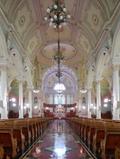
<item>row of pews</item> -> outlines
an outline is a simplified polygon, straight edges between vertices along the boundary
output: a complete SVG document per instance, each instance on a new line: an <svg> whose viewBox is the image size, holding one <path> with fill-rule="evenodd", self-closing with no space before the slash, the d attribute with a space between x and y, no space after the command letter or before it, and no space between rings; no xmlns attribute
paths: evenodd
<svg viewBox="0 0 120 159"><path fill-rule="evenodd" d="M0 159L18 159L33 143L41 136L48 125L50 123L51 119L49 118L41 118L38 117L34 118L18 119L0 120Z"/></svg>
<svg viewBox="0 0 120 159"><path fill-rule="evenodd" d="M67 118L67 120L69 124L75 131L80 138L85 144L92 152L96 157L98 159L120 159L120 121L106 120L95 119L83 118Z"/></svg>

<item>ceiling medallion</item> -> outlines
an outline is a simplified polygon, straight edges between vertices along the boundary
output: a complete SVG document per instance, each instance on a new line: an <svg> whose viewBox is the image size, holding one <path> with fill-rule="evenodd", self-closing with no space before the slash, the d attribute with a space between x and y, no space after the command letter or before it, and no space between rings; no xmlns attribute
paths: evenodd
<svg viewBox="0 0 120 159"><path fill-rule="evenodd" d="M94 14L92 17L93 23L94 25L98 25L99 21L98 17L96 17L98 16Z"/></svg>
<svg viewBox="0 0 120 159"><path fill-rule="evenodd" d="M64 55L64 60L74 60L72 59L76 56L77 52L73 46L65 43L60 43L60 49L61 51ZM44 48L41 54L46 58L50 60L53 59L54 56L57 52L58 48L57 43L53 43L55 44L50 44L44 47Z"/></svg>
<svg viewBox="0 0 120 159"><path fill-rule="evenodd" d="M24 25L25 21L25 16L24 15L20 17L19 21L19 25L22 26Z"/></svg>

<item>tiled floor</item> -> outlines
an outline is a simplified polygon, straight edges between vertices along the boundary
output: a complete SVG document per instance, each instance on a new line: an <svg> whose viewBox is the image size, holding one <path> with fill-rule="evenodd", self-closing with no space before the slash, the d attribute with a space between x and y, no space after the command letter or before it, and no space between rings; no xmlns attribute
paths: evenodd
<svg viewBox="0 0 120 159"><path fill-rule="evenodd" d="M74 136L74 134L70 128L69 127L67 123L63 120L57 120L53 122L48 129L44 134L43 138L40 140L38 142L32 149L29 153L24 159L91 159L89 155L86 153L84 149L77 140Z"/></svg>

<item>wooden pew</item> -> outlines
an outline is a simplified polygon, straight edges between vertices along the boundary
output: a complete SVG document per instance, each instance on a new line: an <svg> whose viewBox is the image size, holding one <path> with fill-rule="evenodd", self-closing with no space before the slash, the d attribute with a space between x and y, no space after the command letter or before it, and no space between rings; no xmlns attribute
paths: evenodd
<svg viewBox="0 0 120 159"><path fill-rule="evenodd" d="M91 127L88 135L88 146L93 152L93 138L95 134L95 127Z"/></svg>
<svg viewBox="0 0 120 159"><path fill-rule="evenodd" d="M74 131L75 131L78 136L79 134L79 130L80 132L79 127L80 123L79 125L79 119L78 118L74 118L74 116L71 120L70 126L71 124L72 129L74 129Z"/></svg>
<svg viewBox="0 0 120 159"><path fill-rule="evenodd" d="M20 153L21 155L24 150L24 137L22 133L22 128L18 127L19 126L14 124L15 121L13 120L8 120L10 121L6 120L1 120L0 123L0 130L7 130L12 131L13 135L13 136L17 141L17 154L19 157Z"/></svg>
<svg viewBox="0 0 120 159"><path fill-rule="evenodd" d="M42 121L40 120L39 119L38 126L38 136L40 137L42 134L41 130L42 132L42 125L41 127L42 123L41 125Z"/></svg>
<svg viewBox="0 0 120 159"><path fill-rule="evenodd" d="M77 129L77 127L80 127L80 136L83 142L86 143L86 144L97 157L97 158L104 159L117 159L114 157L118 156L119 156L120 151L117 150L120 150L120 122L118 121L108 120L90 119L80 118L76 120L75 118L70 118L72 119L67 119L69 123L75 131L76 133L78 132L74 129ZM118 158L120 157L116 157Z"/></svg>
<svg viewBox="0 0 120 159"><path fill-rule="evenodd" d="M34 118L32 119L20 119L0 120L0 157L4 159L6 159L6 157L13 158L19 158L19 157L28 147L29 146L42 134L44 130L48 125L50 119L38 118Z"/></svg>
<svg viewBox="0 0 120 159"><path fill-rule="evenodd" d="M17 155L17 142L16 138L13 137L13 131L8 129L9 130L6 129L4 130L0 130L0 146L4 151L4 155L3 159L10 158L11 159L16 157Z"/></svg>
<svg viewBox="0 0 120 159"><path fill-rule="evenodd" d="M83 136L84 141L87 146L90 145L90 141L88 141L90 134L91 128L93 124L92 123L92 119L86 119L86 122L84 122L85 126L84 127L84 138Z"/></svg>
<svg viewBox="0 0 120 159"><path fill-rule="evenodd" d="M120 159L120 147L116 147L115 154L115 159Z"/></svg>
<svg viewBox="0 0 120 159"><path fill-rule="evenodd" d="M29 129L31 130L32 138L32 143L36 141L35 140L37 139L37 132L35 120L33 120L29 119Z"/></svg>
<svg viewBox="0 0 120 159"><path fill-rule="evenodd" d="M28 147L30 144L30 137L28 125L27 119L19 119L14 121L13 129L16 130L17 128L17 133L19 129L21 132L21 134L19 132L19 136L20 134L21 136L21 140L23 141L22 144L22 151L25 151Z"/></svg>
<svg viewBox="0 0 120 159"><path fill-rule="evenodd" d="M4 157L5 151L4 153L4 149L1 145L0 148L0 155L1 159L5 158Z"/></svg>
<svg viewBox="0 0 120 159"><path fill-rule="evenodd" d="M99 158L100 156L101 151L100 150L100 144L103 139L104 139L105 135L105 124L107 124L103 121L99 120L95 120L93 121L94 123L95 129L95 133L93 137L92 150L95 155Z"/></svg>
<svg viewBox="0 0 120 159"><path fill-rule="evenodd" d="M104 159L109 159L113 158L114 159L115 157L115 155L116 147L120 147L120 122L110 121L112 122L106 122L105 127L105 136L103 140L101 142L101 158Z"/></svg>
<svg viewBox="0 0 120 159"><path fill-rule="evenodd" d="M84 142L84 127L85 129L84 119L80 120L79 124L80 122L80 137Z"/></svg>

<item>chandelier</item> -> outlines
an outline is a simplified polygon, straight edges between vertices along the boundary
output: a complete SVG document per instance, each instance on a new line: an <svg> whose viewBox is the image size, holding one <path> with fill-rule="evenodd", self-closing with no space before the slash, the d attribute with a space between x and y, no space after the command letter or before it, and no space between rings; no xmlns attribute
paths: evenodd
<svg viewBox="0 0 120 159"><path fill-rule="evenodd" d="M54 87L54 90L59 93L61 93L66 90L66 89L63 83L56 83Z"/></svg>
<svg viewBox="0 0 120 159"><path fill-rule="evenodd" d="M38 85L36 80L35 84L35 87L33 91L33 92L37 94L38 93L41 91L38 89Z"/></svg>
<svg viewBox="0 0 120 159"><path fill-rule="evenodd" d="M85 94L83 93L87 93L87 89L85 87L84 81L81 89L80 88L80 93Z"/></svg>
<svg viewBox="0 0 120 159"><path fill-rule="evenodd" d="M54 4L50 7L47 8L47 14L45 18L44 16L45 21L48 21L49 22L49 26L53 26L56 30L57 28L58 34L57 48L57 52L54 56L54 60L56 61L58 69L57 70L56 76L58 77L58 82L59 83L55 84L54 89L56 91L59 93L63 92L66 89L63 83L60 82L60 79L62 75L61 68L60 70L61 65L61 61L64 60L64 56L62 54L60 50L60 42L59 29L63 27L62 26L66 25L67 21L72 17L68 14L67 15L67 10L64 3L62 2L64 1L58 0L54 0Z"/></svg>
<svg viewBox="0 0 120 159"><path fill-rule="evenodd" d="M57 52L54 56L54 60L56 61L57 65L57 71L56 75L58 79L58 83L56 85L55 83L54 90L58 92L59 93L63 93L61 92L65 91L66 88L65 88L64 84L60 82L60 78L62 77L61 66L61 62L64 58L64 57L61 52L60 49L60 44L59 33L59 29L58 31L58 48Z"/></svg>
<svg viewBox="0 0 120 159"><path fill-rule="evenodd" d="M38 92L39 94L40 90L36 88L36 89L33 90L33 92L37 94Z"/></svg>
<svg viewBox="0 0 120 159"><path fill-rule="evenodd" d="M83 93L87 93L87 89L83 88L81 88L80 91L80 93L85 94Z"/></svg>
<svg viewBox="0 0 120 159"><path fill-rule="evenodd" d="M67 15L67 10L64 3L62 2L64 1L58 0L54 0L54 4L50 7L47 8L47 14L44 18L46 22L47 21L49 22L49 26L53 26L55 28L60 28L63 26L61 25L66 25L66 23L71 17L68 13Z"/></svg>

